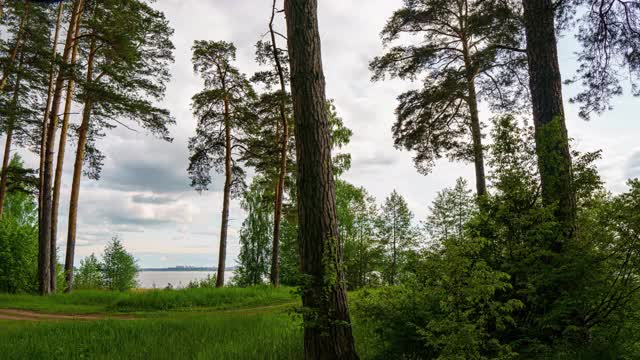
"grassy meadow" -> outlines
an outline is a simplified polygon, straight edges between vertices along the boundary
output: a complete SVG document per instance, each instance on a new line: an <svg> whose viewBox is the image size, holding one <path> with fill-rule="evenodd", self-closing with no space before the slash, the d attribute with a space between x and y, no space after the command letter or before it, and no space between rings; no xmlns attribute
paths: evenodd
<svg viewBox="0 0 640 360"><path fill-rule="evenodd" d="M292 288L253 287L246 288L159 290L120 292L98 291L77 291L71 294L58 294L47 297L0 294L0 309L19 309L48 314L92 314L102 317L97 320L80 320L38 319L38 321L0 320L0 353L3 359L230 359L298 359L303 357L303 344L301 319L296 310L300 300ZM355 329L362 358L374 357L366 343L367 337L357 325Z"/></svg>

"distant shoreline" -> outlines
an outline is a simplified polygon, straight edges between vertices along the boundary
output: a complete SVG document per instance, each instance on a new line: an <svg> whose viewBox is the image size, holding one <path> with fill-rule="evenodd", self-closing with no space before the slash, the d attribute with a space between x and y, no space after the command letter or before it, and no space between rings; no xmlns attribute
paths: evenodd
<svg viewBox="0 0 640 360"><path fill-rule="evenodd" d="M217 268L207 267L172 267L168 268L146 268L140 269L140 271L147 272L166 272L170 271L175 272L175 271L186 272L194 272L209 271L213 272L217 271ZM224 269L227 271L233 271L237 268L233 267L228 267Z"/></svg>

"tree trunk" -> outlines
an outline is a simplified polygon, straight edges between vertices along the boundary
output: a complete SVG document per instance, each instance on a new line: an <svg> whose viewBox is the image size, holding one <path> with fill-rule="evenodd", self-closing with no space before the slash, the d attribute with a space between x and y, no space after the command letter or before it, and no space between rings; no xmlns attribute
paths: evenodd
<svg viewBox="0 0 640 360"><path fill-rule="evenodd" d="M478 103L475 81L476 73L469 49L469 39L467 33L467 24L464 20L467 16L467 3L459 3L459 27L463 29L461 37L462 48L466 74L466 81L468 94L466 101L469 108L470 119L470 123L476 180L476 193L478 197L486 195L486 180L484 162L481 128L479 116Z"/></svg>
<svg viewBox="0 0 640 360"><path fill-rule="evenodd" d="M38 206L38 218L40 223L41 217L42 200L43 188L43 184L44 176L43 176L45 156L47 127L51 103L51 100L54 83L55 65L55 60L57 52L57 46L60 26L63 10L63 2L60 2L58 9L57 17L52 47L52 51L51 64L49 74L49 80L45 112L41 128L40 158L39 171L39 183Z"/></svg>
<svg viewBox="0 0 640 360"><path fill-rule="evenodd" d="M297 180L301 271L306 280L302 289L302 301L304 308L304 337L305 359L358 359L353 338L345 288L342 264L342 248L338 233L335 185L331 157L331 141L326 106L325 83L322 65L320 40L317 15L317 0L285 0L285 6L290 60L292 92L294 111L298 175Z"/></svg>
<svg viewBox="0 0 640 360"><path fill-rule="evenodd" d="M574 226L576 207L573 185L572 165L564 114L562 94L562 83L558 60L554 21L555 17L554 4L552 0L523 0L529 71L538 164L542 187L542 196L545 204L557 207L555 213L567 237L571 236ZM558 239L552 248L559 253L562 246L562 239Z"/></svg>
<svg viewBox="0 0 640 360"><path fill-rule="evenodd" d="M68 229L64 270L66 285L65 292L69 293L73 290L75 249L76 239L77 215L79 200L79 195L85 152L90 124L90 120L93 102L90 96L85 99L81 124L78 130L78 142L75 159L70 199L68 222ZM87 65L87 71L86 80L89 85L93 80L94 60L96 45L96 40L94 36L91 40L90 50Z"/></svg>
<svg viewBox="0 0 640 360"><path fill-rule="evenodd" d="M44 178L43 182L41 215L39 231L39 273L40 291L42 295L46 295L50 293L50 258L51 236L52 183L54 144L58 124L58 113L60 105L65 76L64 65L68 62L70 55L74 32L68 31L62 58L62 63L58 73L53 94L48 127L47 134L44 168L43 174ZM80 19L80 10L83 0L76 0L74 3L69 29L75 29L76 22Z"/></svg>
<svg viewBox="0 0 640 360"><path fill-rule="evenodd" d="M7 185L8 173L7 174L10 157L10 153L12 141L13 130L13 126L9 126L6 133L6 140L4 154L3 159L1 176L0 183L0 219L2 218L3 212L4 201L6 196Z"/></svg>
<svg viewBox="0 0 640 360"><path fill-rule="evenodd" d="M480 124L478 106L476 90L474 80L471 78L468 82L468 96L469 98L468 103L470 111L471 128L473 144L473 150L475 170L476 180L476 189L478 198L487 194L483 150L481 128Z"/></svg>
<svg viewBox="0 0 640 360"><path fill-rule="evenodd" d="M222 213L220 237L219 256L218 266L217 270L216 287L224 287L224 280L226 261L227 235L229 212L230 193L232 180L231 155L231 130L229 102L228 98L225 98L224 103L225 112L224 114L225 118L224 122L225 130L225 179L223 199L223 209Z"/></svg>
<svg viewBox="0 0 640 360"><path fill-rule="evenodd" d="M289 135L288 124L288 120L286 114L286 106L285 102L286 88L283 69L279 59L275 32L273 26L275 15L275 10L276 0L274 0L272 7L272 16L269 26L272 44L272 49L277 71L279 78L282 98L279 105L281 118L281 124L283 131L282 137L280 166L274 206L274 215L272 253L270 277L271 284L276 287L280 285L280 266L279 262L280 246L280 232L282 213L284 185L287 169L287 147Z"/></svg>
<svg viewBox="0 0 640 360"><path fill-rule="evenodd" d="M66 96L61 131L60 129L59 147L57 155L57 160L54 178L53 197L51 215L51 270L52 274L56 274L57 270L57 242L58 220L58 215L60 192L64 160L66 145L68 128L75 83L74 78L69 78L67 85ZM78 41L74 41L70 64L72 67L75 65L78 52ZM81 21L77 21L74 33L74 38L77 38L80 32L80 27ZM56 291L56 276L51 275L51 290Z"/></svg>
<svg viewBox="0 0 640 360"><path fill-rule="evenodd" d="M25 24L28 19L30 11L30 5L27 1L26 5L25 12L20 19L19 27L16 36L16 42L14 47L11 51L8 64L6 66L3 70L2 77L0 80L0 93L2 93L9 77L13 65L17 57L17 55L23 43L24 29Z"/></svg>

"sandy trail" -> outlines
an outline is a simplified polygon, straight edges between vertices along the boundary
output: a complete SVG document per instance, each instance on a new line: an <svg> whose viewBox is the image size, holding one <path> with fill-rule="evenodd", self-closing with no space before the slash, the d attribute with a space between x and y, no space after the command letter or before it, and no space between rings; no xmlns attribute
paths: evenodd
<svg viewBox="0 0 640 360"><path fill-rule="evenodd" d="M95 314L58 314L38 312L26 310L12 309L0 309L0 320L13 320L32 321L55 320L94 320L117 319L133 319L129 316L111 315Z"/></svg>

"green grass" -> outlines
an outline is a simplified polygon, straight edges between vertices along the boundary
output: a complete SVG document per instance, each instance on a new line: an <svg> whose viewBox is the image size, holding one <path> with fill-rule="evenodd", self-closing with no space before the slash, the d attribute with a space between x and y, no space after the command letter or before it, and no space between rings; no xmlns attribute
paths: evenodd
<svg viewBox="0 0 640 360"><path fill-rule="evenodd" d="M299 304L299 299L290 288L255 287L251 288L197 289L140 291L122 293L102 291L77 291L71 294L58 294L47 297L0 294L0 308L12 308L60 313L113 313L132 312L133 320L106 320L86 321L66 320L33 322L25 321L0 321L0 358L5 359L251 359L303 359L303 331L299 315L292 311L292 307ZM370 359L375 356L369 332L356 321L354 328L358 349L362 359Z"/></svg>
<svg viewBox="0 0 640 360"><path fill-rule="evenodd" d="M25 322L0 322L0 354L5 354L2 359L80 359L84 358L99 359L296 359L302 357L302 329L297 321L285 312L267 312L253 314L225 313L190 316L184 312L170 318L146 318L138 320L76 321L44 322L35 323Z"/></svg>
<svg viewBox="0 0 640 360"><path fill-rule="evenodd" d="M292 288L281 287L276 289L267 286L248 288L228 288L216 289L212 288L169 290L153 290L122 292L101 291L93 290L81 290L68 294L57 294L46 297L27 295L18 295L0 294L0 308L9 308L31 310L47 312L72 313L120 312L138 312L172 310L190 310L200 308L205 308L211 310L218 310L247 307L268 306L296 302L298 298L294 293Z"/></svg>

